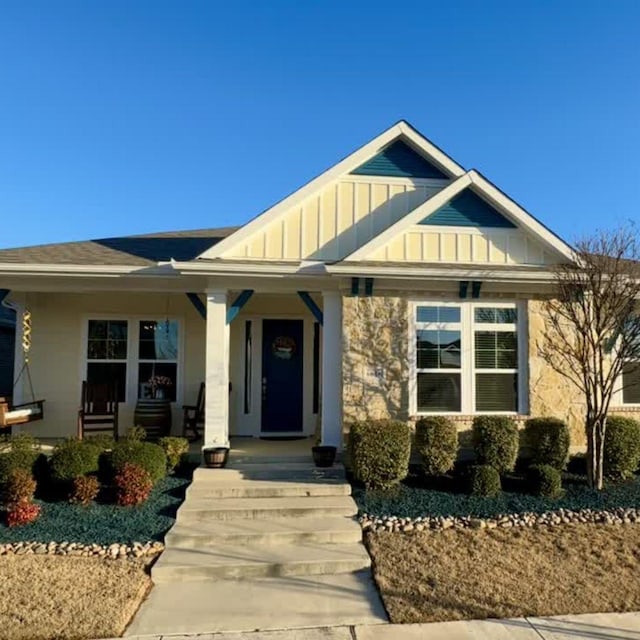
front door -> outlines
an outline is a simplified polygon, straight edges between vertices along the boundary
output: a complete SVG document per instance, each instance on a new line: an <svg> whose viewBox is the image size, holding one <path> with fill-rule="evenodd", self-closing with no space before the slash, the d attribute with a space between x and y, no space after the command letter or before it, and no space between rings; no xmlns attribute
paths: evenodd
<svg viewBox="0 0 640 640"><path fill-rule="evenodd" d="M262 425L261 429L263 433L286 432L302 432L303 428L303 320L268 320L264 319L263 324L262 385Z"/></svg>

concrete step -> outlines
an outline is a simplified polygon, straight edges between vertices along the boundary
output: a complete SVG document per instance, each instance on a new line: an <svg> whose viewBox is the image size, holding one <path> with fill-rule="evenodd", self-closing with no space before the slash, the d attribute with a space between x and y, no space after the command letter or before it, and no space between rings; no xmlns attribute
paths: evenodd
<svg viewBox="0 0 640 640"><path fill-rule="evenodd" d="M255 545L304 544L315 543L340 544L360 542L362 537L361 527L355 519L330 515L322 518L275 518L267 520L231 520L225 521L215 520L187 523L178 522L166 536L165 544L170 548L195 549L211 549L225 544L236 545Z"/></svg>
<svg viewBox="0 0 640 640"><path fill-rule="evenodd" d="M210 469L202 466L194 470L193 481L199 483L217 484L221 482L252 481L261 481L266 480L296 482L296 481L307 482L315 481L320 482L326 481L333 482L341 480L345 482L345 471L343 465L335 465L329 468L317 468L309 464L240 464L221 469Z"/></svg>
<svg viewBox="0 0 640 640"><path fill-rule="evenodd" d="M259 465L272 464L270 465L281 464L304 464L308 466L313 466L313 460L311 452L311 448L309 448L309 452L301 455L270 455L258 456L251 454L245 454L231 450L228 463L229 466L235 466L239 464L251 465L255 464Z"/></svg>
<svg viewBox="0 0 640 640"><path fill-rule="evenodd" d="M197 496L189 496L180 508L177 514L176 522L189 522L209 520L264 519L289 517L296 518L304 517L343 516L354 516L357 512L357 507L351 496L338 496L253 498L205 498Z"/></svg>
<svg viewBox="0 0 640 640"><path fill-rule="evenodd" d="M272 547L260 546L256 547L223 545L214 549L193 549L167 548L152 569L152 579L157 584L174 581L187 581L204 580L212 578L244 578L275 577L347 573L361 570L370 567L370 558L363 545L359 544L319 544L289 545Z"/></svg>
<svg viewBox="0 0 640 640"><path fill-rule="evenodd" d="M351 489L342 469L317 470L309 467L292 471L284 469L262 468L258 470L244 469L226 469L220 470L196 469L192 483L187 490L187 495L200 498L283 497L327 496L350 495Z"/></svg>

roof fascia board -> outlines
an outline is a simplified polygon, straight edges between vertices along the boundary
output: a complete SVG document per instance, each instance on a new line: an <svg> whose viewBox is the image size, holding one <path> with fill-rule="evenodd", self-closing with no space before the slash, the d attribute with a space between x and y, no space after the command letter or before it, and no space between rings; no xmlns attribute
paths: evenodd
<svg viewBox="0 0 640 640"><path fill-rule="evenodd" d="M149 276L166 276L171 274L167 268L160 265L138 266L114 265L94 265L60 264L14 263L1 263L0 268L0 274L19 274L40 275L44 276L55 275L98 276L115 276L126 275Z"/></svg>
<svg viewBox="0 0 640 640"><path fill-rule="evenodd" d="M343 259L343 262L361 260L376 250L382 247L394 238L420 221L441 207L471 184L471 178L468 173L463 175L410 212L394 224L364 245Z"/></svg>
<svg viewBox="0 0 640 640"><path fill-rule="evenodd" d="M549 247L571 262L576 262L575 253L571 247L511 199L475 170L471 170L469 174L473 184L474 190L484 196L492 204L505 213L522 227L530 232L545 245Z"/></svg>
<svg viewBox="0 0 640 640"><path fill-rule="evenodd" d="M198 274L211 275L222 274L226 275L235 274L258 276L298 276L305 277L326 275L326 265L320 262L311 264L297 263L287 264L273 264L266 262L253 262L231 261L227 262L217 261L213 262L201 261L177 262L172 260L171 267L180 274Z"/></svg>
<svg viewBox="0 0 640 640"><path fill-rule="evenodd" d="M418 267L410 267L388 266L383 263L379 266L353 264L349 265L339 263L327 266L327 271L333 275L345 277L351 276L356 277L370 276L391 279L422 278L451 281L455 280L500 281L527 282L538 281L542 282L555 281L554 271L533 267L526 269L484 269L480 267L461 267L457 265L445 265Z"/></svg>
<svg viewBox="0 0 640 640"><path fill-rule="evenodd" d="M312 180L305 185L254 218L245 225L201 254L198 258L209 259L220 257L239 243L247 239L260 227L272 221L288 210L302 203L309 197L343 175L349 173L396 139L404 138L453 177L458 177L464 174L465 170L405 122L402 121L394 125Z"/></svg>

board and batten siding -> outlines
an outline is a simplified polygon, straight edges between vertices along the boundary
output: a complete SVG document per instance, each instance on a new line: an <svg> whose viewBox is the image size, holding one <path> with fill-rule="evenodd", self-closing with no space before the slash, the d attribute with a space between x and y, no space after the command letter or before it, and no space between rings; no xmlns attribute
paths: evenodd
<svg viewBox="0 0 640 640"><path fill-rule="evenodd" d="M428 180L376 177L348 176L327 186L319 192L256 231L244 242L232 248L222 257L244 259L297 261L307 259L311 260L330 261L342 259L406 215L449 183L445 180Z"/></svg>
<svg viewBox="0 0 640 640"><path fill-rule="evenodd" d="M495 264L520 265L545 265L554 263L554 258L535 240L519 229L510 229L455 227L440 227L417 225L370 252L363 260L380 261L407 262Z"/></svg>

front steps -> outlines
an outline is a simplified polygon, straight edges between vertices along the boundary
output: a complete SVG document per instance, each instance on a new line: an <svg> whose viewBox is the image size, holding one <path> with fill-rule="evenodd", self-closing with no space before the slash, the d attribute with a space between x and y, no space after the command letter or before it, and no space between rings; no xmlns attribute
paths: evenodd
<svg viewBox="0 0 640 640"><path fill-rule="evenodd" d="M234 464L233 468L217 470L197 469L185 501L178 512L175 525L167 535L165 551L152 569L152 578L156 584L214 579L244 579L278 577L331 575L361 571L370 567L370 559L361 542L361 530L354 518L357 509L341 466L323 470L313 468L309 462L244 463Z"/></svg>

